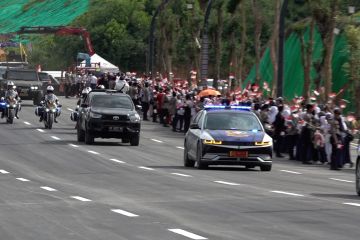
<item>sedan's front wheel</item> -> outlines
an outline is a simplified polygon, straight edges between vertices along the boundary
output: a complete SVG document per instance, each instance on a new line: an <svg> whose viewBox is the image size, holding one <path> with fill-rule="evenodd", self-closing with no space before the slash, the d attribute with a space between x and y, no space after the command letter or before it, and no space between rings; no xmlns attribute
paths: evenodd
<svg viewBox="0 0 360 240"><path fill-rule="evenodd" d="M198 169L204 169L208 167L208 165L203 162L202 159L202 151L201 146L202 145L198 144L197 149L196 158L195 167Z"/></svg>
<svg viewBox="0 0 360 240"><path fill-rule="evenodd" d="M183 155L184 161L184 166L187 167L194 167L195 163L194 161L189 158L188 153L188 148L186 142L184 145L184 157Z"/></svg>

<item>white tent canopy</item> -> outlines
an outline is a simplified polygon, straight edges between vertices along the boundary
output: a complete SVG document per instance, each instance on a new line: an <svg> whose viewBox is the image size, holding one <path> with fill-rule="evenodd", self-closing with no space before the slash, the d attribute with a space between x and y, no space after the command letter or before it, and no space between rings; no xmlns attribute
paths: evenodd
<svg viewBox="0 0 360 240"><path fill-rule="evenodd" d="M115 73L119 72L119 68L114 65L97 54L95 54L90 57L91 65L97 64L96 65L96 66L100 66L100 70L104 72L108 72ZM85 66L86 65L86 61L84 60L85 61L81 62L81 66Z"/></svg>

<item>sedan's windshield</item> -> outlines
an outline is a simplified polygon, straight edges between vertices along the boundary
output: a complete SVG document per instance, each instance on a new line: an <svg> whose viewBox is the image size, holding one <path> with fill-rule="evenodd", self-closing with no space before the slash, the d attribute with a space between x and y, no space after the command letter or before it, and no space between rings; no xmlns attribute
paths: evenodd
<svg viewBox="0 0 360 240"><path fill-rule="evenodd" d="M93 107L106 108L120 108L133 110L134 108L134 106L132 102L129 98L125 96L113 95L96 95L92 98L91 102L91 106Z"/></svg>
<svg viewBox="0 0 360 240"><path fill-rule="evenodd" d="M246 114L239 112L217 112L215 113L208 113L205 122L204 128L212 130L231 130L252 131L262 131L262 128L256 116L250 114Z"/></svg>

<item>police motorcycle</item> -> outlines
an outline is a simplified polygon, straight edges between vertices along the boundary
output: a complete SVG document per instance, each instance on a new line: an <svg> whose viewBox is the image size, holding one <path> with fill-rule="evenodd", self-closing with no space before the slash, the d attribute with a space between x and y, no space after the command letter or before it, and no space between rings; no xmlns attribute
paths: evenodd
<svg viewBox="0 0 360 240"><path fill-rule="evenodd" d="M15 117L15 113L18 106L18 102L16 98L14 97L9 97L7 102L6 103L6 107L5 112L6 110L6 114L7 120L6 118L7 123L12 124Z"/></svg>
<svg viewBox="0 0 360 240"><path fill-rule="evenodd" d="M40 102L40 106L36 107L35 114L40 117L40 121L43 121L45 129L52 129L54 122L57 122L56 118L60 116L61 112L61 109L62 105L58 103L56 97L52 94L47 96L44 100ZM48 91L53 91L53 89L50 85L47 90Z"/></svg>
<svg viewBox="0 0 360 240"><path fill-rule="evenodd" d="M87 87L82 90L80 99L78 100L77 105L74 112L73 110L70 115L70 119L76 123L75 129L77 129L77 123L79 115L79 113L81 110L81 105L84 101L87 96L92 90L90 87Z"/></svg>
<svg viewBox="0 0 360 240"><path fill-rule="evenodd" d="M18 118L17 114L19 110L20 112L21 107L20 103L21 101L18 97L14 95L10 95L9 97L8 95L6 100L4 97L1 97L0 102L0 110L2 117L2 118L6 116L6 122L10 124L13 124L13 121L15 117ZM12 82L11 82L7 84L9 88L10 86L13 90L14 89L16 88Z"/></svg>

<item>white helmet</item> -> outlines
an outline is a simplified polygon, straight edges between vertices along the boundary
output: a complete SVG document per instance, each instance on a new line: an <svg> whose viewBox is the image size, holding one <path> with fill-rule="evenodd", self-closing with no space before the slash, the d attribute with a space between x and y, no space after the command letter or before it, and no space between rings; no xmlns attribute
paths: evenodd
<svg viewBox="0 0 360 240"><path fill-rule="evenodd" d="M10 87L15 89L15 85L14 82L10 81L8 81L7 83L7 87L9 90L9 86Z"/></svg>
<svg viewBox="0 0 360 240"><path fill-rule="evenodd" d="M54 91L54 87L50 85L50 86L47 87L47 91L49 91L53 92Z"/></svg>
<svg viewBox="0 0 360 240"><path fill-rule="evenodd" d="M82 94L85 95L92 91L93 90L89 87L87 87L82 90Z"/></svg>

